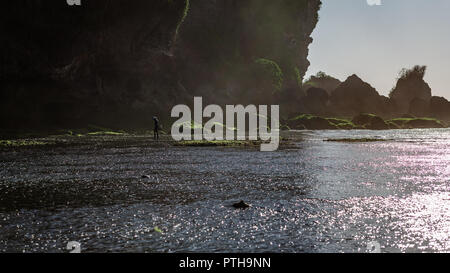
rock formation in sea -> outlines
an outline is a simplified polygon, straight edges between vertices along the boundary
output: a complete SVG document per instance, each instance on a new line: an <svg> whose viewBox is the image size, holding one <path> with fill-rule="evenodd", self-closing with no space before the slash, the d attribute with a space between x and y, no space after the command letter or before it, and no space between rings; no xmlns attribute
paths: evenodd
<svg viewBox="0 0 450 273"><path fill-rule="evenodd" d="M429 104L432 96L432 92L430 86L425 82L424 78L426 70L426 66L416 66L411 69L404 69L400 74L397 84L391 92L390 97L395 105L395 109L398 114L404 114L408 113L415 114L424 114L421 112L428 112L424 108Z"/></svg>
<svg viewBox="0 0 450 273"><path fill-rule="evenodd" d="M385 114L389 106L389 100L379 94L377 90L356 75L353 75L349 77L335 89L330 97L330 111L339 116L354 116L363 113Z"/></svg>

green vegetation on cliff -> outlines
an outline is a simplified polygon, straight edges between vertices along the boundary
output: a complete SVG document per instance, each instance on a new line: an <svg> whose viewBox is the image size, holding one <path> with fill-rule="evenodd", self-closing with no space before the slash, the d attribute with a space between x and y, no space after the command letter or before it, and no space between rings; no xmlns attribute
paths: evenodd
<svg viewBox="0 0 450 273"><path fill-rule="evenodd" d="M261 65L270 75L272 79L273 85L276 91L281 91L281 90L283 86L283 73L281 69L277 63L273 61L268 59L261 58L256 60L255 59L255 63Z"/></svg>
<svg viewBox="0 0 450 273"><path fill-rule="evenodd" d="M179 22L178 23L175 32L175 38L177 38L181 27L185 20L188 15L190 7L190 0L184 0L185 2L185 7L183 11L182 10L182 15ZM169 0L167 1L171 2L174 0Z"/></svg>

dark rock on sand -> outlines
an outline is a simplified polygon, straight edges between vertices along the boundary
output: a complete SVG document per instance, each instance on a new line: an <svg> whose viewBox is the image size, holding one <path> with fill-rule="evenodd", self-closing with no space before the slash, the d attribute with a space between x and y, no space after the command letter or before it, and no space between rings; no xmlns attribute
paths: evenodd
<svg viewBox="0 0 450 273"><path fill-rule="evenodd" d="M239 203L237 203L233 204L233 207L237 209L246 209L250 207L250 205L241 200Z"/></svg>

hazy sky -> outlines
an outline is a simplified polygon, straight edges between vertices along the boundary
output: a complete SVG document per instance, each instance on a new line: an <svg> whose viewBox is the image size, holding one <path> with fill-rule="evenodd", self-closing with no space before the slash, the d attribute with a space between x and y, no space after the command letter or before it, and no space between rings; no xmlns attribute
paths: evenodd
<svg viewBox="0 0 450 273"><path fill-rule="evenodd" d="M313 34L314 41L311 45L309 58L311 65L307 73L306 78L319 71L323 71L341 80L345 80L350 74L356 74L374 87L383 95L387 95L395 84L398 73L403 67L411 67L417 64L429 66L425 80L430 84L434 95L444 96L450 100L450 0L382 0L380 5L369 6L367 0L322 0L323 4L318 25ZM370 0L368 2L376 2L381 0Z"/></svg>

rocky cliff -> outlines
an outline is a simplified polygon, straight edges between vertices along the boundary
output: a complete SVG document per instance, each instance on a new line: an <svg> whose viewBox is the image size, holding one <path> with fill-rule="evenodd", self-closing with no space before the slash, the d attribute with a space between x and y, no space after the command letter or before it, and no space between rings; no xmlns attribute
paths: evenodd
<svg viewBox="0 0 450 273"><path fill-rule="evenodd" d="M330 97L330 111L335 115L354 116L363 113L375 113L380 115L384 115L390 112L389 99L380 95L376 89L369 84L365 82L356 75L353 75L349 77L335 89Z"/></svg>
<svg viewBox="0 0 450 273"><path fill-rule="evenodd" d="M432 95L432 91L429 85L425 82L424 78L427 66L416 66L410 69L405 69L400 72L399 78L395 88L391 91L390 96L391 99L395 104L397 112L402 114L407 113L418 115L422 115L426 114Z"/></svg>
<svg viewBox="0 0 450 273"><path fill-rule="evenodd" d="M81 7L69 7L64 0L29 1L17 0L4 3L0 15L1 36L0 51L0 69L1 127L58 127L81 126L91 123L114 127L142 127L150 125L152 115L159 115L163 120L167 119L170 110L175 104L191 102L193 95L203 95L207 101L218 104L232 102L251 103L292 101L295 97L302 96L301 84L303 76L309 65L307 58L310 35L317 23L320 0L147 0L82 1Z"/></svg>

